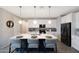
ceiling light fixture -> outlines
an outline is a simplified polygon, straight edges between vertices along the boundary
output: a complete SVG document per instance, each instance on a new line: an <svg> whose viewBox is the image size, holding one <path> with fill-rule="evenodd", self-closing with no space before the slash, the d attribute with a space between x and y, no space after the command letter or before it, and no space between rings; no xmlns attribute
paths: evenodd
<svg viewBox="0 0 79 59"><path fill-rule="evenodd" d="M20 19L18 23L21 24L22 24L22 21Z"/></svg>
<svg viewBox="0 0 79 59"><path fill-rule="evenodd" d="M37 23L36 19L35 21L34 19L33 24L35 24L36 26Z"/></svg>
<svg viewBox="0 0 79 59"><path fill-rule="evenodd" d="M36 19L36 6L34 6L34 18ZM33 24L35 24L36 26L37 22L36 20L35 20L34 19Z"/></svg>
<svg viewBox="0 0 79 59"><path fill-rule="evenodd" d="M50 19L51 18L50 15L50 10L51 6L47 6L49 7L49 19L48 24L51 24L52 23Z"/></svg>
<svg viewBox="0 0 79 59"><path fill-rule="evenodd" d="M50 21L49 19L48 24L51 24L51 20Z"/></svg>
<svg viewBox="0 0 79 59"><path fill-rule="evenodd" d="M21 10L22 6L19 6L20 10L20 18L21 16ZM20 21L17 23L22 24L22 20L18 20Z"/></svg>

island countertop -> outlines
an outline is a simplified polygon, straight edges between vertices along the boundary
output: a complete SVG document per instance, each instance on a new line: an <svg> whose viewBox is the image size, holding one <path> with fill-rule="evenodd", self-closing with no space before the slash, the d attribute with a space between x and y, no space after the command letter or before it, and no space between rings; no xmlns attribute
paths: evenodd
<svg viewBox="0 0 79 59"><path fill-rule="evenodd" d="M16 39L57 39L57 37L51 34L38 34L40 35L34 34L19 34L21 35L17 35L10 38L11 40ZM34 37L36 38L31 38Z"/></svg>

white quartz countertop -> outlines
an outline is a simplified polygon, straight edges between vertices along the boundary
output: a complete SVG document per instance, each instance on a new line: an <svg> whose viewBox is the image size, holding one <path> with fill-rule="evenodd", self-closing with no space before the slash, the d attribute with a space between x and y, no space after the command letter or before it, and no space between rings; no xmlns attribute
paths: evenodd
<svg viewBox="0 0 79 59"><path fill-rule="evenodd" d="M51 34L42 34L38 35L26 34L19 34L21 35L17 35L10 38L11 40L16 39L57 39L57 37ZM32 36L38 36L36 38L32 38ZM50 36L52 38L47 38L46 36ZM20 38L16 38L20 36L21 36L23 37Z"/></svg>

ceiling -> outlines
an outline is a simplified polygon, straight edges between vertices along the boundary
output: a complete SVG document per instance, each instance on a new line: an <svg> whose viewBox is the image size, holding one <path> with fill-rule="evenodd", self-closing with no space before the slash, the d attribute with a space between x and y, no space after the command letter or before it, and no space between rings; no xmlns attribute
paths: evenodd
<svg viewBox="0 0 79 59"><path fill-rule="evenodd" d="M51 6L50 11L50 17L49 14L49 7L45 6L37 6L35 9L34 6L22 6L21 11L21 17L20 14L20 8L17 6L1 6L0 8L2 8L10 12L11 13L12 13L17 16L24 18L36 18L34 17L39 18L47 18L51 17L54 18L69 12L71 11L78 10L79 8L78 6ZM35 14L35 12L36 12L36 13Z"/></svg>

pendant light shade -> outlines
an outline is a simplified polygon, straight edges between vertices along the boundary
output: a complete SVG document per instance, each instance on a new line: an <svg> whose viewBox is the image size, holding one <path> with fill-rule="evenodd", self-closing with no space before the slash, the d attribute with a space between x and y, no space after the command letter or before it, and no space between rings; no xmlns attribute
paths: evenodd
<svg viewBox="0 0 79 59"><path fill-rule="evenodd" d="M50 19L48 22L48 24L51 24L52 23Z"/></svg>
<svg viewBox="0 0 79 59"><path fill-rule="evenodd" d="M21 24L22 24L22 21L20 19L18 23Z"/></svg>
<svg viewBox="0 0 79 59"><path fill-rule="evenodd" d="M37 23L36 19L35 21L34 19L33 24L35 24L36 26Z"/></svg>

